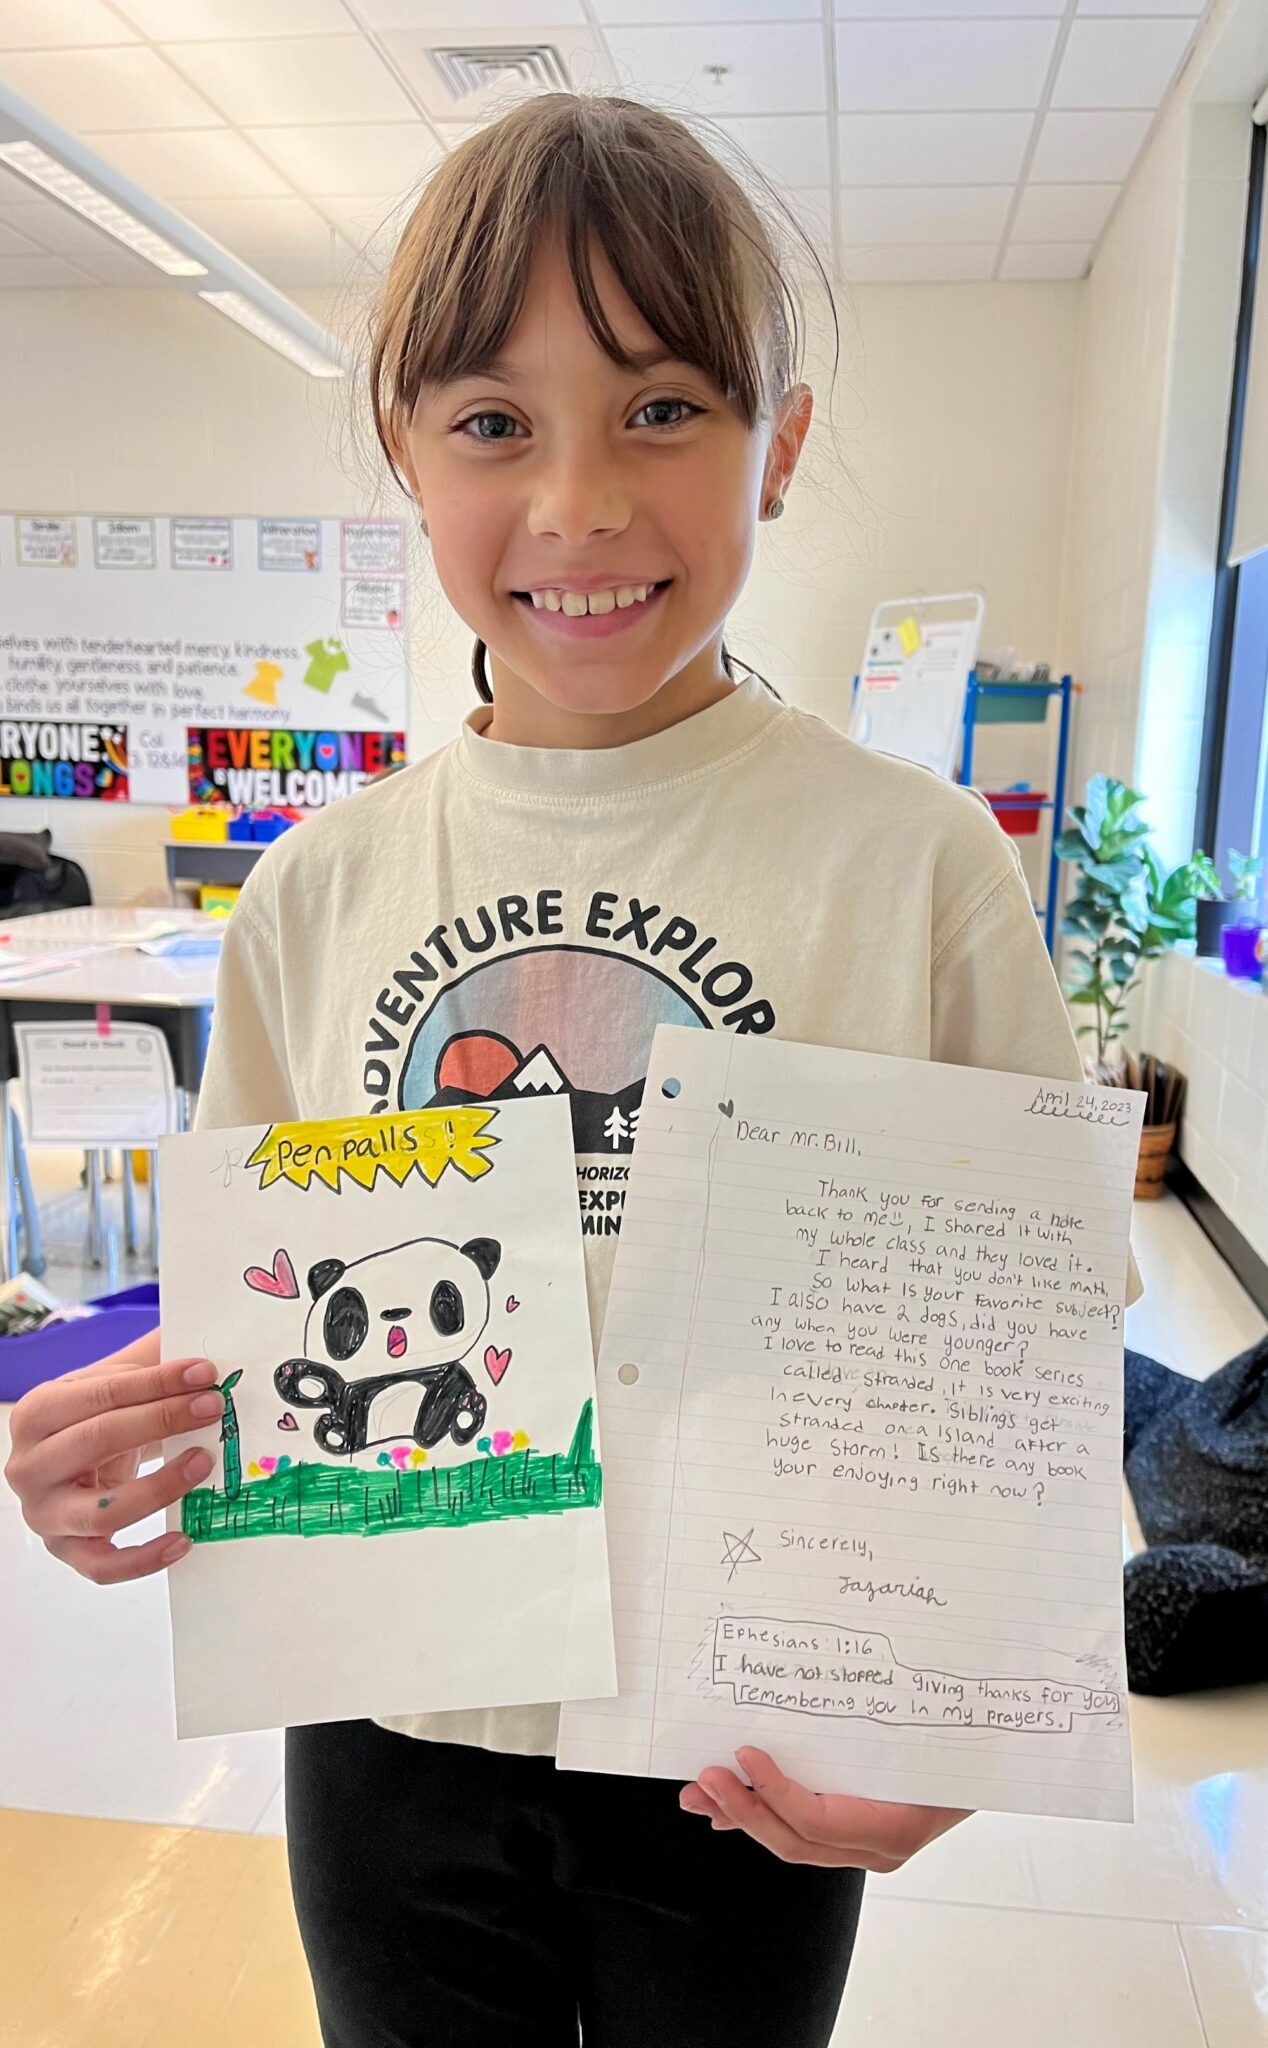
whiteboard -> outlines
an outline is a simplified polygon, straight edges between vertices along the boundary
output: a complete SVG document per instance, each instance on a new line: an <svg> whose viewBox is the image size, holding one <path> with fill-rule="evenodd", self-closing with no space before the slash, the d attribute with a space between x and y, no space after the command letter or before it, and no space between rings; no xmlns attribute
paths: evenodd
<svg viewBox="0 0 1268 2048"><path fill-rule="evenodd" d="M985 610L982 594L972 592L918 599L891 600L877 606L870 623L848 731L857 742L922 764L949 779L958 760L969 673L976 662Z"/></svg>
<svg viewBox="0 0 1268 2048"><path fill-rule="evenodd" d="M399 520L18 514L0 516L0 794L183 805L193 801L320 805L356 787L377 769L404 758L409 695L405 640L407 539Z"/></svg>

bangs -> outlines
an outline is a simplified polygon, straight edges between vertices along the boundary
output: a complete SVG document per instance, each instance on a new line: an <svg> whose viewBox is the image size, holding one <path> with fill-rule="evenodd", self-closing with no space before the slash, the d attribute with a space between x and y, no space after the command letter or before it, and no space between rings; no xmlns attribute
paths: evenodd
<svg viewBox="0 0 1268 2048"><path fill-rule="evenodd" d="M566 256L579 307L594 342L618 368L637 371L643 360L625 351L606 318L592 268L596 246L667 354L704 372L750 429L763 419L793 381L801 350L801 321L767 225L728 170L678 121L626 100L555 94L529 100L463 143L434 173L399 242L376 321L371 362L371 398L377 435L392 465L422 390L488 370L519 318L537 249L556 240Z"/></svg>

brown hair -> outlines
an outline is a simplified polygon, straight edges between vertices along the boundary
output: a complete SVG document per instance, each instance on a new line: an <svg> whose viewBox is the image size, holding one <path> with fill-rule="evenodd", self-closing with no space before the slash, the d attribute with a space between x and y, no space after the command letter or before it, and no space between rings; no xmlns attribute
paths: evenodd
<svg viewBox="0 0 1268 2048"><path fill-rule="evenodd" d="M432 174L402 233L371 325L370 396L376 436L400 484L396 455L423 387L477 373L494 359L518 317L538 243L548 232L560 235L583 316L597 345L622 368L635 368L605 318L590 266L591 241L596 238L632 303L675 356L704 370L751 430L769 415L800 374L805 329L798 295L780 258L776 233L729 169L685 125L666 114L625 98L559 93L530 98L464 141ZM799 239L827 292L839 361L839 330L831 287L812 245L771 186L752 172L774 212ZM479 696L491 702L482 641L476 639L472 672Z"/></svg>

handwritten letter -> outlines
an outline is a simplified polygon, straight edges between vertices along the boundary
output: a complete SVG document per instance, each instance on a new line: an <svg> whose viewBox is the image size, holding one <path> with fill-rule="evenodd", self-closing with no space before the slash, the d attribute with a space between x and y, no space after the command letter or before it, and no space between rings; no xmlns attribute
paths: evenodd
<svg viewBox="0 0 1268 2048"><path fill-rule="evenodd" d="M1123 1316L1131 1197L1143 1097L1030 1078L662 1026L647 1083L597 1376L620 1697L564 1707L561 1767L682 1778L758 1743L808 1786L890 1800L1103 1818L1131 1818L1131 1777L1122 1628L1120 1505Z"/></svg>

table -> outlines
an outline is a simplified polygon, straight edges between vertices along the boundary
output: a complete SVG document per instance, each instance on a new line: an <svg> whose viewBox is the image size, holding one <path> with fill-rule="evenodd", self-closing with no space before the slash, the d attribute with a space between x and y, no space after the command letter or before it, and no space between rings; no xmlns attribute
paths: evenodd
<svg viewBox="0 0 1268 2048"><path fill-rule="evenodd" d="M127 946L127 939L159 922L187 929L215 928L218 922L203 913L101 906L41 914L0 924L0 960L111 943L111 949L89 954L58 972L0 981L0 1277L17 1271L17 1213L13 1198L16 1163L9 1086L18 1073L15 1023L83 1021L85 1011L106 1004L115 1018L156 1026L167 1042L178 1093L182 1128L188 1123L190 1099L198 1093L207 1049L218 962L214 957L191 959L152 957ZM151 1178L151 1224L157 1254L156 1180Z"/></svg>

